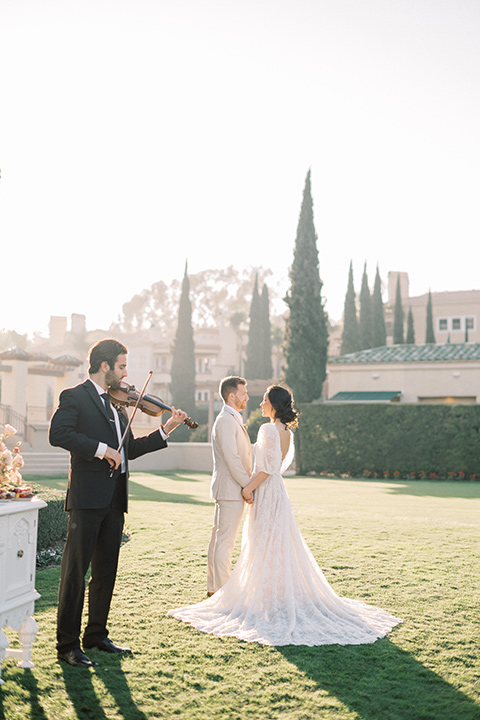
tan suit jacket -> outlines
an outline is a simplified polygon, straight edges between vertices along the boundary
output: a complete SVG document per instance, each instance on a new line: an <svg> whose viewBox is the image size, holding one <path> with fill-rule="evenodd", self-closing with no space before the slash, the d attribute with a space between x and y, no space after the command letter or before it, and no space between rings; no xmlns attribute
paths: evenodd
<svg viewBox="0 0 480 720"><path fill-rule="evenodd" d="M212 431L213 470L211 485L211 497L217 500L238 500L243 501L241 490L249 482L252 468L252 452L250 439L242 421L241 415L228 405L224 405L214 424Z"/></svg>

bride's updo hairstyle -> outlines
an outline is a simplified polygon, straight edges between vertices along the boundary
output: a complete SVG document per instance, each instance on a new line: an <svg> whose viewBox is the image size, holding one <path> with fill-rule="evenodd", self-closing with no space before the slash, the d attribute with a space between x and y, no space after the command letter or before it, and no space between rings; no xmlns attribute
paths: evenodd
<svg viewBox="0 0 480 720"><path fill-rule="evenodd" d="M277 385L273 385L267 388L267 397L275 413L275 418L279 420L288 427L293 430L298 426L298 420L299 414L294 407L294 399L290 390L282 386Z"/></svg>

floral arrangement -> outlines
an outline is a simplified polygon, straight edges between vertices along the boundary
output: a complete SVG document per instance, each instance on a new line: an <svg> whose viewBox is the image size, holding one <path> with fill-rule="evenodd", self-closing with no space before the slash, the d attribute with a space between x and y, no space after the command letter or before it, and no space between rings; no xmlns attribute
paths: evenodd
<svg viewBox="0 0 480 720"><path fill-rule="evenodd" d="M22 486L22 477L20 470L24 464L24 460L19 449L20 443L19 441L12 451L6 445L4 441L6 438L16 434L16 429L6 423L4 427L4 432L0 434L0 500L8 500L31 497L33 494L31 488Z"/></svg>

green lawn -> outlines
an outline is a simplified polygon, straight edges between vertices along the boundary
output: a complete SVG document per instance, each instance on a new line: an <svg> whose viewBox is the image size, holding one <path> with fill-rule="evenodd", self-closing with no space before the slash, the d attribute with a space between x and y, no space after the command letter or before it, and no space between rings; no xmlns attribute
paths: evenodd
<svg viewBox="0 0 480 720"><path fill-rule="evenodd" d="M176 473L157 474L133 473L130 489L131 503L126 525L131 539L122 548L118 579L110 619L111 639L132 646L134 656L117 658L90 650L90 656L102 664L95 670L76 669L57 662L55 650L55 614L59 567L39 571L36 586L42 597L37 603L35 616L40 629L33 651L34 669L21 671L10 658L3 663L4 684L0 690L0 719L66 720L70 718L141 720L160 718L246 720L289 719L378 720L480 720L480 668L479 567L480 483L389 482L295 477L286 481L302 533L337 593L376 604L404 619L404 623L373 645L273 648L205 635L166 615L167 609L204 599L206 554L212 516L208 474ZM64 487L64 480L35 479L53 487Z"/></svg>

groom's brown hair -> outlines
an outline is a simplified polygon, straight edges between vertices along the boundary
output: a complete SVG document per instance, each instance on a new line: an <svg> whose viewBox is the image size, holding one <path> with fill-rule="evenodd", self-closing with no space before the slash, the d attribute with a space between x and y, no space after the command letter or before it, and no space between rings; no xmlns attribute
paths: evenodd
<svg viewBox="0 0 480 720"><path fill-rule="evenodd" d="M219 388L219 392L224 402L226 402L230 393L235 393L239 385L246 385L247 383L246 379L238 376L229 376L222 379Z"/></svg>

